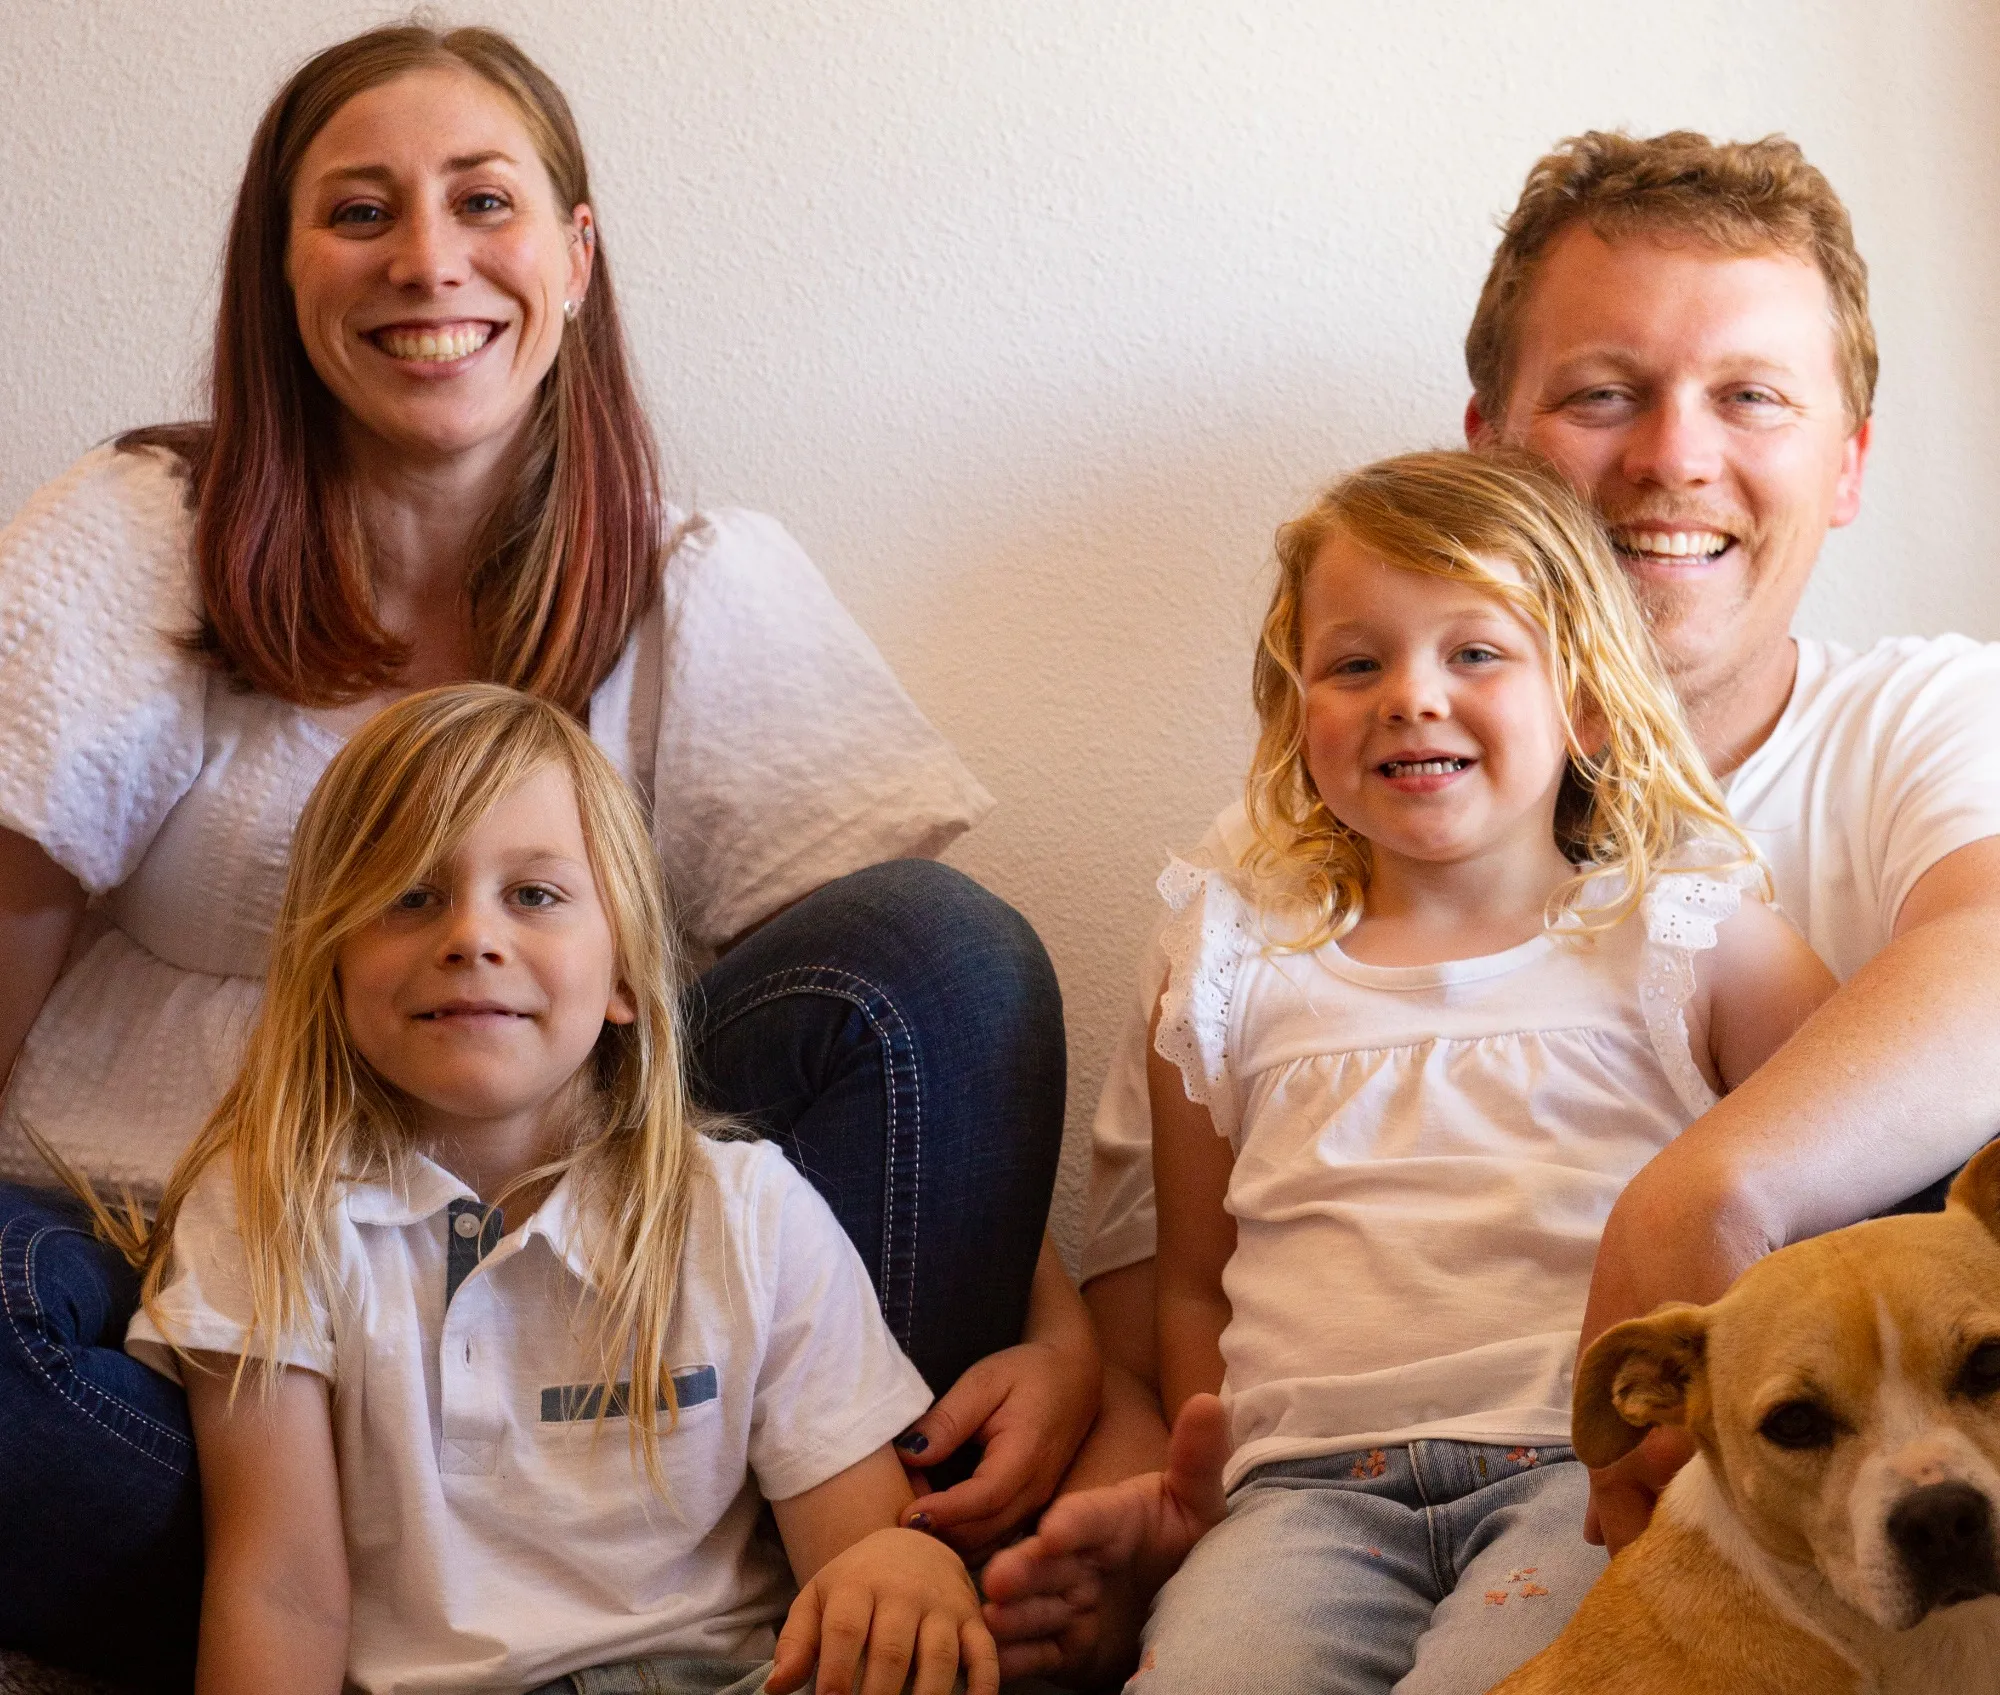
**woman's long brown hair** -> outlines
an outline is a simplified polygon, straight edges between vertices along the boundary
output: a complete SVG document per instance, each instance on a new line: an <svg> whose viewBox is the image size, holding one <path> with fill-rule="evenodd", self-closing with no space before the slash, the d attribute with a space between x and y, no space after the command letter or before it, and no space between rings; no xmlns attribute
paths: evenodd
<svg viewBox="0 0 2000 1695"><path fill-rule="evenodd" d="M255 690L301 705L329 705L363 697L393 683L408 655L375 615L368 552L339 463L335 401L307 360L285 271L292 185L305 149L339 108L360 92L415 69L465 68L504 92L519 110L564 210L591 199L582 144L564 95L507 36L478 27L443 32L412 25L375 29L320 52L292 77L265 113L254 136L228 235L212 364L210 421L140 429L118 439L120 448L167 447L188 465L202 622L192 642L228 674ZM632 384L600 223L591 286L538 395L516 478L477 538L468 582L477 665L485 678L517 687L581 715L657 587L663 548L656 445Z"/></svg>

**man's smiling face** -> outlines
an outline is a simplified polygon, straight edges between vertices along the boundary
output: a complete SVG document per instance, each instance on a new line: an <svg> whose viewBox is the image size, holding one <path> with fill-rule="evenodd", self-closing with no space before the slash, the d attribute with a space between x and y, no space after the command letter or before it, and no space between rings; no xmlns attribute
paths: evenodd
<svg viewBox="0 0 2000 1695"><path fill-rule="evenodd" d="M1731 679L1791 662L1785 637L1828 528L1850 522L1858 510L1868 431L1845 411L1828 285L1812 262L1775 250L1736 255L1682 234L1639 234L1608 241L1580 223L1558 234L1539 262L1518 317L1511 381L1503 414L1475 425L1551 458L1596 505L1644 603L1675 683L1689 704L1729 687Z"/></svg>

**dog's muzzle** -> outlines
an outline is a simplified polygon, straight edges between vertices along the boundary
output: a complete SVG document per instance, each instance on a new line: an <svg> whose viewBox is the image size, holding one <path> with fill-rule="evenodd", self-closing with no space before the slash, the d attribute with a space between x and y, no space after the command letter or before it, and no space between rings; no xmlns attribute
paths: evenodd
<svg viewBox="0 0 2000 1695"><path fill-rule="evenodd" d="M1983 1492L1963 1482L1942 1482L1921 1487L1906 1495L1889 1515L1886 1530L1917 1603L1919 1620L1937 1608L2000 1593L2000 1562L1996 1561L1993 1506Z"/></svg>

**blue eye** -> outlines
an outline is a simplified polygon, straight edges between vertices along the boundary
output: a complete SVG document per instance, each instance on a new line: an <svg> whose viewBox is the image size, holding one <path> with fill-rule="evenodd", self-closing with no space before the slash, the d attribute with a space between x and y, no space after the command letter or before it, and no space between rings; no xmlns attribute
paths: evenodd
<svg viewBox="0 0 2000 1695"><path fill-rule="evenodd" d="M531 910L545 910L559 903L561 896L553 889L539 885L526 885L515 891L515 899L518 904Z"/></svg>
<svg viewBox="0 0 2000 1695"><path fill-rule="evenodd" d="M363 202L344 205L336 209L329 220L336 228L341 226L363 228L384 222L387 218L386 210L377 204Z"/></svg>
<svg viewBox="0 0 2000 1695"><path fill-rule="evenodd" d="M392 904L392 910L400 912L414 912L424 910L432 903L433 897L431 891L420 887L406 890L396 898Z"/></svg>
<svg viewBox="0 0 2000 1695"><path fill-rule="evenodd" d="M504 197L491 191L476 191L466 197L462 204L465 211L476 215L507 210L509 204Z"/></svg>
<svg viewBox="0 0 2000 1695"><path fill-rule="evenodd" d="M1504 657L1498 650L1483 644L1472 644L1460 649L1454 657L1460 662L1484 664L1499 661Z"/></svg>

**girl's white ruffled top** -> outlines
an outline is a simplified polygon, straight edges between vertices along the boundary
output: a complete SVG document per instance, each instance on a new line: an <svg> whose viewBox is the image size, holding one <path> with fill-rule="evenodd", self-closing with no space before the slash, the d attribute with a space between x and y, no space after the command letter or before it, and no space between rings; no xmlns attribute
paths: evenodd
<svg viewBox="0 0 2000 1695"><path fill-rule="evenodd" d="M1222 1341L1234 1445L1229 1485L1260 1464L1434 1438L1531 1446L1568 1442L1573 1363L1596 1247L1612 1202L1634 1173L1716 1099L1691 1053L1685 1013L1695 986L1694 963L1762 872L1703 853L1656 877L1635 914L1606 931L1544 934L1499 954L1416 967L1375 967L1350 958L1336 942L1289 951L1283 904L1258 905L1251 873L1171 863L1158 886L1176 916L1162 937L1170 969L1155 1043L1236 1153L1226 1200L1238 1237L1224 1280L1232 1315Z"/></svg>

